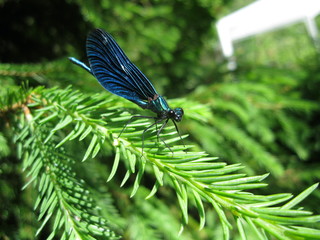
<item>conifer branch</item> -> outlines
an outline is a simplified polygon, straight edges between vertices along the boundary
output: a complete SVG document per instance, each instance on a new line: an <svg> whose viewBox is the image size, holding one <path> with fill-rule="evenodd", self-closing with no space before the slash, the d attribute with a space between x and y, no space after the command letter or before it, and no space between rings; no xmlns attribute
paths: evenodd
<svg viewBox="0 0 320 240"><path fill-rule="evenodd" d="M88 140L88 147L84 154L83 161L96 156L105 145L114 148L115 158L108 180L109 182L116 176L120 161L124 163L126 173L121 186L127 182L130 176L135 178L131 192L130 197L134 197L141 185L141 180L145 174L154 175L155 183L151 191L146 198L152 198L161 186L170 186L176 193L182 216L182 226L188 224L190 205L198 210L201 228L205 227L206 217L206 205L210 204L220 219L225 239L229 238L232 225L226 213L233 215L236 220L240 235L245 239L247 229L253 230L259 238L266 238L289 239L301 237L306 239L319 238L320 231L307 225L319 223L320 217L295 206L308 196L319 184L315 184L294 198L291 194L256 195L251 193L252 189L267 187L262 181L269 175L253 176L247 176L237 171L243 168L240 164L229 165L203 152L194 152L189 150L190 146L177 145L178 139L173 128L168 127L161 136L170 146L169 150L162 141L158 141L155 133L156 127L151 128L150 134L145 136L145 144L141 143L141 134L146 125L151 124L148 120L140 120L130 124L120 138L118 136L124 125L130 118L129 114L119 109L117 104L121 104L115 96L105 95L88 96L68 88L64 90L56 89L39 89L32 94L31 102L27 105L33 117L31 121L26 123L16 140L21 142L23 151L25 155L24 168L28 169L30 179L29 183L36 182L39 187L40 195L35 204L40 206L40 217L45 225L55 212L57 227L52 230L53 235L64 223L74 237L92 233L82 225L79 216L91 213L88 209L92 201L87 195L78 198L77 194L85 192L83 185L77 183L76 177L67 173L72 173L72 166L66 156L60 152L64 145L75 140ZM100 234L104 233L111 238L116 236L104 220L102 227L108 231L100 231L101 225L96 230ZM60 216L67 214L68 221ZM80 204L80 209L75 208L74 204ZM96 224L101 223L101 220L92 222ZM40 131L44 128L51 131ZM63 192L69 197L64 198Z"/></svg>

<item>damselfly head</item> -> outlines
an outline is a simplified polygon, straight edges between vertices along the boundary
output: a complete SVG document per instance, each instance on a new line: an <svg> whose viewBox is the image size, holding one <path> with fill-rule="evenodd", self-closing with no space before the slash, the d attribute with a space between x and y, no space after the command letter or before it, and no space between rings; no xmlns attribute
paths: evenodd
<svg viewBox="0 0 320 240"><path fill-rule="evenodd" d="M182 119L184 112L182 108L175 108L174 110L170 109L172 110L169 110L168 114L169 118L170 118L177 122L180 122Z"/></svg>

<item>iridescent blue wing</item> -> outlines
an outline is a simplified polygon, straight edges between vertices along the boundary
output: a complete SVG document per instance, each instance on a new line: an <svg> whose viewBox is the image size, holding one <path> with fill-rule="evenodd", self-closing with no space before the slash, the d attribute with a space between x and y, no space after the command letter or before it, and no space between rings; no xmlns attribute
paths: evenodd
<svg viewBox="0 0 320 240"><path fill-rule="evenodd" d="M149 100L154 98L158 94L151 83L146 77L128 58L110 34L100 29L97 29L88 35L86 46L87 48L87 54L91 69L93 74L104 88L112 93L134 102L144 108L147 104Z"/></svg>

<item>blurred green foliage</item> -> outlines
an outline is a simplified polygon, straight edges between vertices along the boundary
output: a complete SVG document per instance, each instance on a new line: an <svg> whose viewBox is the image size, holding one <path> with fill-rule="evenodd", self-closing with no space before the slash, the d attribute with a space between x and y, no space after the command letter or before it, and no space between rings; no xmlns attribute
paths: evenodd
<svg viewBox="0 0 320 240"><path fill-rule="evenodd" d="M189 133L192 141L198 144L195 148L204 149L212 155L220 157L229 163L241 163L246 166L245 171L250 174L259 174L270 172L271 187L260 190L270 193L286 191L297 193L319 180L320 168L318 162L320 154L320 128L319 119L320 87L319 56L301 23L282 30L264 34L241 42L236 45L238 68L235 72L229 73L220 52L214 25L216 20L231 9L239 6L237 1L225 0L216 1L202 0L189 0L161 1L157 0L125 1L97 0L93 1L75 0L58 0L48 1L26 0L1 0L0 5L0 76L1 83L0 95L4 95L8 90L15 90L23 81L28 81L30 86L65 87L71 84L76 88L87 93L95 93L104 91L94 78L68 61L67 56L74 56L86 61L85 50L86 34L94 28L102 28L111 33L129 57L148 77L160 93L168 98L179 98L173 101L174 105L184 104L183 98L194 101L196 106L200 103L204 104L205 108L199 109L198 122L195 116L188 116L188 106L185 110L187 118L179 125L182 133ZM36 219L29 216L32 205L32 193L26 192L21 195L19 190L23 184L14 145L10 140L14 133L10 131L10 119L1 115L0 152L1 161L0 186L0 195L3 203L0 209L2 222L0 234L4 232L13 239L33 239L35 231ZM306 204L306 208L318 212L319 190ZM213 232L206 232L202 239L213 235ZM207 223L214 228L214 217ZM121 211L125 211L126 203L122 203ZM144 215L130 215L138 219ZM194 229L185 234L194 235ZM98 165L90 167L99 171ZM146 205L144 211L151 207Z"/></svg>

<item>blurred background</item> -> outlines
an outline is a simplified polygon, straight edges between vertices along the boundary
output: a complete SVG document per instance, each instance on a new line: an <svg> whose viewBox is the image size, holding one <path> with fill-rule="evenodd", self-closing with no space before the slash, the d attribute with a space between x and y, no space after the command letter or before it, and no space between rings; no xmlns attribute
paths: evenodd
<svg viewBox="0 0 320 240"><path fill-rule="evenodd" d="M49 1L27 0L0 0L0 77L1 83L0 94L11 88L15 88L25 81L29 81L30 86L63 87L70 85L87 93L95 93L104 91L93 77L86 72L70 63L67 57L72 56L86 62L85 40L87 35L92 29L101 28L111 33L128 56L154 84L158 92L168 99L186 99L205 106L206 111L201 116L201 110L189 108L189 112L200 111L199 122L188 118L188 109L186 109L186 117L179 126L182 132L190 134L189 140L199 148L229 163L241 163L246 167L243 171L250 175L271 172L267 181L270 187L261 190L261 194L288 192L296 194L319 180L320 172L319 158L320 154L320 68L319 53L303 22L298 22L276 30L255 35L235 43L233 56L238 66L231 72L227 60L223 55L216 28L217 21L227 15L255 1L249 0L167 0L163 1L155 0L118 1L106 0L85 1L81 0L55 0ZM9 205L8 186L3 180L16 180L17 169L6 169L1 178L1 195L5 193ZM319 214L320 193L318 189L303 205ZM320 27L320 17L315 17L315 23ZM13 201L17 201L16 196L12 196Z"/></svg>

